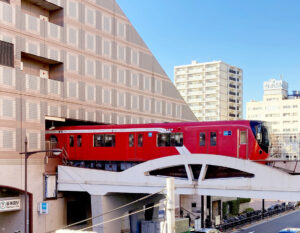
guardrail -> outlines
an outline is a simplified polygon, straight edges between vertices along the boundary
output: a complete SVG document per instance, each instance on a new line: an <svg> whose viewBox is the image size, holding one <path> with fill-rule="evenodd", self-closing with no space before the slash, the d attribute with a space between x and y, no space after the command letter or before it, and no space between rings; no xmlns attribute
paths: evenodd
<svg viewBox="0 0 300 233"><path fill-rule="evenodd" d="M223 232L224 232L231 229L236 227L240 227L247 224L251 224L253 222L258 221L264 218L272 217L273 216L290 210L295 209L295 205L291 204L292 205L280 205L278 204L273 207L268 209L264 211L264 213L263 214L261 210L254 211L239 215L240 216L231 217L223 220L223 223L215 227L218 229Z"/></svg>

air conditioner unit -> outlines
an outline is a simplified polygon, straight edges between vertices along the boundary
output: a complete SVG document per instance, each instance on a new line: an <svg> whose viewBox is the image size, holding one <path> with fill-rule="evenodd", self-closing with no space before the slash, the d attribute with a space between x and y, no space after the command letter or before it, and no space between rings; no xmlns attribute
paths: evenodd
<svg viewBox="0 0 300 233"><path fill-rule="evenodd" d="M48 79L49 77L49 72L46 70L40 69L40 77L43 78Z"/></svg>

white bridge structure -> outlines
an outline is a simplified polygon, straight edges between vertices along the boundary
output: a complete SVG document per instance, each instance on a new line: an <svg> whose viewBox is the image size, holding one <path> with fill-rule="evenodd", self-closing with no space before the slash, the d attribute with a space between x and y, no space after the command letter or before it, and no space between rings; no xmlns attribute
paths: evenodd
<svg viewBox="0 0 300 233"><path fill-rule="evenodd" d="M295 201L300 200L300 175L292 175L281 170L262 164L248 160L239 159L225 156L205 154L189 154L185 155L170 156L148 161L137 165L121 172L117 172L64 166L58 166L58 191L88 192L91 196L92 216L109 210L116 207L114 205L127 203L125 199L120 198L120 195L116 200L116 194L149 194L158 192L165 187L166 182L166 178L171 176L175 177L176 194L219 196L269 199ZM97 232L121 232L115 228L118 224L111 224L110 227L102 226L93 230ZM102 217L92 224L106 220ZM156 200L157 202L161 197Z"/></svg>

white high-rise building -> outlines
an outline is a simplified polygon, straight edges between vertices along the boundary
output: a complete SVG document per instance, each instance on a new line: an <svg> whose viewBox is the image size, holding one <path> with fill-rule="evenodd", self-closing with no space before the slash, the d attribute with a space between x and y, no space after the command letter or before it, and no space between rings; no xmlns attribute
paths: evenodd
<svg viewBox="0 0 300 233"><path fill-rule="evenodd" d="M263 101L252 101L247 103L246 118L250 120L260 120L268 122L270 126L272 134L271 135L271 151L270 149L271 156L286 159L299 159L300 133L300 122L299 118L300 114L300 92L296 91L289 95L288 94L288 83L283 80L270 79L269 81L264 82L264 92Z"/></svg>
<svg viewBox="0 0 300 233"><path fill-rule="evenodd" d="M199 63L196 61L192 61L192 63L187 65L175 66L174 69L174 79L175 85L198 119L200 121L227 120L236 120L242 118L243 84L243 71L239 68L225 63L221 61L216 61L203 63Z"/></svg>

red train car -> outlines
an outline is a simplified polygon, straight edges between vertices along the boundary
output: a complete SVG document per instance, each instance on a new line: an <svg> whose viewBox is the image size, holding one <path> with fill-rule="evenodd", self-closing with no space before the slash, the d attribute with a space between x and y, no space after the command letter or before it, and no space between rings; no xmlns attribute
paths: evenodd
<svg viewBox="0 0 300 233"><path fill-rule="evenodd" d="M56 147L65 149L67 153L69 161L76 166L95 167L111 170L123 170L138 163L165 156L184 154L215 154L253 160L262 160L268 158L268 149L269 141L267 128L263 122L255 121L240 120L238 121L193 122L175 123L163 123L120 125L73 126L61 127L51 130L46 131L46 140L50 141Z"/></svg>

